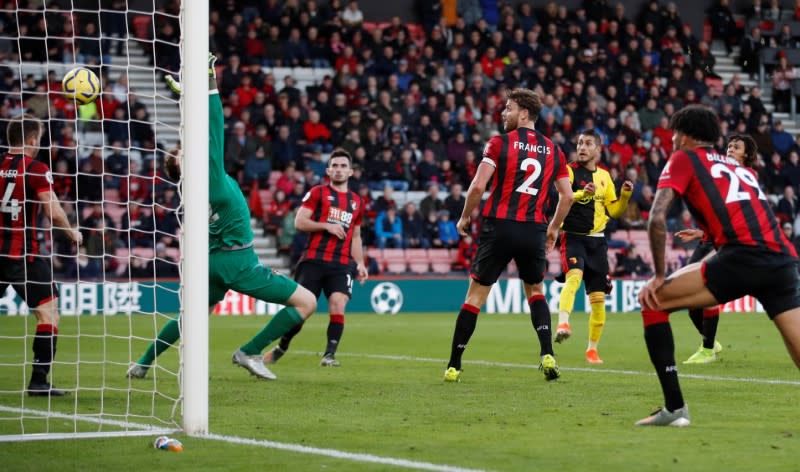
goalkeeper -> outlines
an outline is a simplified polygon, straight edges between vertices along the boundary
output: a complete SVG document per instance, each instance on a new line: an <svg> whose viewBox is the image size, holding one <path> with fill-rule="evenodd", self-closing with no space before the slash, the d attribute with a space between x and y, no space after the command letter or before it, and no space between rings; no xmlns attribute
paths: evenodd
<svg viewBox="0 0 800 472"><path fill-rule="evenodd" d="M234 353L232 361L259 378L273 380L277 377L263 363L261 356L263 349L312 315L316 308L316 299L312 293L289 278L261 265L253 249L253 235L250 224L250 215L247 203L236 181L225 173L223 160L224 152L223 111L217 88L214 64L216 56L209 54L209 225L209 304L210 310L223 299L226 292L231 289L263 301L286 305L271 320L263 329ZM128 369L127 377L144 378L154 359L180 338L179 319L174 319L167 323L139 360ZM178 156L172 155L167 158L165 169L170 178L177 179L181 172ZM181 94L181 84L167 75L167 83L174 92Z"/></svg>
<svg viewBox="0 0 800 472"><path fill-rule="evenodd" d="M608 278L608 249L604 232L609 216L616 219L624 213L632 193L633 184L628 180L622 184L620 199L616 195L614 183L606 170L596 167L602 149L601 138L595 130L588 129L579 134L577 144L577 161L568 166L570 180L575 194L574 202L563 224L561 241L562 271L566 272L566 279L560 295L559 306L559 318L556 332L555 341L561 343L571 335L569 320L577 291L584 279L591 307L589 322L589 341L585 357L588 363L599 364L603 362L598 353L597 348L605 321L605 293L610 290Z"/></svg>

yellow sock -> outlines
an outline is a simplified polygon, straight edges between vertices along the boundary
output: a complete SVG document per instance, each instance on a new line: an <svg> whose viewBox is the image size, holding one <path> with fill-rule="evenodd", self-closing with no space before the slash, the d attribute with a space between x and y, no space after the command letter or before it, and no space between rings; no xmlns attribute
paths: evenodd
<svg viewBox="0 0 800 472"><path fill-rule="evenodd" d="M559 305L559 324L568 322L569 316L573 309L576 295L581 283L583 272L577 268L567 271L565 284L560 292Z"/></svg>
<svg viewBox="0 0 800 472"><path fill-rule="evenodd" d="M601 336L604 326L606 317L605 304L605 294L602 292L593 292L589 294L589 299L591 306L591 314L589 318L589 348L596 348Z"/></svg>

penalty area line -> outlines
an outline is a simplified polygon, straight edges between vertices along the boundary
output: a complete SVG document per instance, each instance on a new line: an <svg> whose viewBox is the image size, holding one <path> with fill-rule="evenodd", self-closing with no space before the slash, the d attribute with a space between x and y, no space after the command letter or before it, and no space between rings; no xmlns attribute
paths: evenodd
<svg viewBox="0 0 800 472"><path fill-rule="evenodd" d="M194 436L200 439L210 439L229 443L275 449L298 453L323 456L337 459L394 466L411 469L441 472L482 472L482 469L471 469L448 465L443 465L397 458L379 456L371 454L346 452L334 449L320 448L288 443L283 443L267 440L260 440L209 433L210 434Z"/></svg>
<svg viewBox="0 0 800 472"><path fill-rule="evenodd" d="M785 385L800 386L800 381L792 380L738 377L709 375L685 373L680 373L680 378L714 381L746 383L770 385ZM337 357L345 357L399 361L407 361L425 363L436 363L445 364L447 359L443 359L398 355L353 353L336 353ZM566 371L641 376L655 376L655 372L647 372L631 370L594 368L590 367L566 367L562 365L558 369ZM538 369L538 365L481 360L464 360L462 364L492 367L500 367L520 369ZM292 351L298 354L309 355L320 355L314 351Z"/></svg>

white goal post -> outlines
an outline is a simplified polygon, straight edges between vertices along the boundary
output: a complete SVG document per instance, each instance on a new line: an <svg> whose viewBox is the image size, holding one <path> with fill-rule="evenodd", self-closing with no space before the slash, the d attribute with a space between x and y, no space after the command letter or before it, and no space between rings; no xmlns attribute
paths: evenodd
<svg viewBox="0 0 800 472"><path fill-rule="evenodd" d="M208 80L208 39L209 5L208 0L192 0L190 9L188 0L182 4L183 34L182 44L183 56L183 75L184 93L182 98L184 145L184 167L184 193L193 197L185 200L183 276L183 350L182 355L183 369L182 390L184 400L183 427L187 434L208 434L208 220L208 138L209 133Z"/></svg>
<svg viewBox="0 0 800 472"><path fill-rule="evenodd" d="M156 436L180 431L193 435L208 435L209 310L208 303L208 104L209 0L179 0L179 12L160 0L98 1L91 10L84 1L56 0L0 11L4 18L16 18L19 44L46 44L43 57L7 53L0 41L0 72L10 73L21 86L0 96L11 97L13 115L32 108L46 128L45 150L38 157L50 167L55 181L73 181L72 198L61 199L70 220L86 233L114 231L128 243L113 245L101 237L99 252L87 255L74 247L60 250L57 243L65 238L57 229L39 226L42 243L54 261L67 260L76 266L72 275L58 274L60 320L57 333L60 341L49 374L54 386L67 392L69 397L29 398L26 387L32 364L31 345L39 330L32 311L11 288L0 294L0 442L126 436ZM62 113L72 105L61 99L60 81L65 72L75 67L86 67L123 90L120 104L129 113L125 119L102 115L102 98L113 93L109 86L89 108L98 112L91 116L75 104L72 116ZM169 320L180 314L180 339L168 353L154 361L145 379L126 379L126 372ZM169 259L159 256L159 238L165 234L156 226L143 230L132 215L146 206L155 222L157 210L175 214L180 242L168 248ZM181 182L168 182L159 169L146 166L158 162L180 142L183 153ZM159 51L179 40L179 74L159 63ZM184 94L178 99L163 83L164 74L180 75ZM142 202L127 198L137 182L150 182L149 196ZM167 187L178 194L178 207L166 207L157 197ZM111 142L109 128L121 124L129 139L121 145ZM158 33L165 23L180 25L180 34L165 42ZM171 264L180 276L177 282L159 277L158 266ZM136 127L150 128L153 141L145 144L132 138ZM123 155L125 173L112 173L106 158ZM100 263L99 275L87 275L81 259ZM92 57L83 46L83 40L98 42L98 54ZM65 151L72 166L65 170L54 157ZM131 102L147 110L147 118L134 114ZM93 210L99 226L87 227L85 221ZM108 32L110 23L121 19L122 31ZM42 17L44 32L29 28ZM143 247L133 242L135 232L148 243ZM96 36L86 29L86 22L96 22ZM124 181L125 189L108 185L107 181ZM99 191L99 198L86 198L87 190ZM89 160L101 170L80 167ZM44 91L25 83L45 83ZM65 29L49 30L52 20ZM120 269L108 270L109 259ZM138 266L140 276L134 275L134 265Z"/></svg>

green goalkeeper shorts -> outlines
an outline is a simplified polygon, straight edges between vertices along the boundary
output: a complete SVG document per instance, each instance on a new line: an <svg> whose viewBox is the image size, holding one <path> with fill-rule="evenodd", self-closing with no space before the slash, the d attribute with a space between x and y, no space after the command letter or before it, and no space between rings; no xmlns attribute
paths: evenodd
<svg viewBox="0 0 800 472"><path fill-rule="evenodd" d="M213 306L223 299L229 289L255 298L262 301L283 304L288 300L295 291L298 285L295 281L264 266L260 263L252 247L234 251L214 251L209 254L209 306Z"/></svg>

